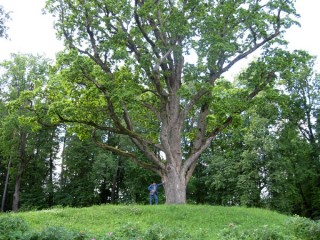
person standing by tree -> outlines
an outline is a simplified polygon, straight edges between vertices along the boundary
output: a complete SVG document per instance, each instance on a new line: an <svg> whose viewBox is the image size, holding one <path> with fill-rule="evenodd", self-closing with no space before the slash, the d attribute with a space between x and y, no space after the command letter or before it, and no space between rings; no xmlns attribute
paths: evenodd
<svg viewBox="0 0 320 240"><path fill-rule="evenodd" d="M158 187L162 185L163 183L156 184L158 183L155 182L153 183L148 187L150 200L150 204L151 206L154 198L155 201L156 206L158 203L158 190L157 192Z"/></svg>

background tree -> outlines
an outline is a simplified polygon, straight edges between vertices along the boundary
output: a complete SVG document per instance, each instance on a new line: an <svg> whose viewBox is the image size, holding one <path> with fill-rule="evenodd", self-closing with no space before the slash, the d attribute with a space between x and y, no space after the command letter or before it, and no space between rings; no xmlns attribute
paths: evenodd
<svg viewBox="0 0 320 240"><path fill-rule="evenodd" d="M96 146L91 139L80 140L75 134L66 134L66 145L63 154L64 155L63 174L61 177L60 185L56 193L56 204L68 206L89 206L94 204L113 203L146 203L148 193L146 187L152 180L143 170L132 164L128 164L128 160L111 152L107 152ZM109 144L115 145L119 143L120 139L109 136Z"/></svg>
<svg viewBox="0 0 320 240"><path fill-rule="evenodd" d="M238 114L246 109L247 105L267 84L271 84L275 77L274 72L278 70L271 58L262 57L257 64L252 65L248 71L249 85L245 88L232 90L231 86L225 92L219 80L233 65L266 44L276 42L285 30L295 23L292 19L296 13L292 1L271 0L263 3L251 0L241 1L155 1L151 0L119 1L73 1L67 0L55 1L47 0L47 10L58 17L56 27L58 35L64 39L70 51L65 57L60 58L56 75L52 80L50 92L60 93L54 96L48 92L46 98L53 102L49 112L57 115L56 121L80 123L87 125L80 132L91 131L89 127L126 136L146 158L140 159L134 148L126 146L113 147L107 144L104 137L96 139L98 144L107 150L131 159L142 167L151 170L159 175L163 181L167 203L186 203L186 187L193 173L200 155L207 149L220 132L227 128ZM185 60L191 52L197 59L196 64Z"/></svg>
<svg viewBox="0 0 320 240"><path fill-rule="evenodd" d="M7 206L12 205L12 198L7 198L8 193L9 191L10 177L12 174L12 165L16 158L17 141L17 137L16 124L15 126L16 119L11 116L8 116L8 109L4 105L2 101L1 114L1 142L0 140L1 148L1 162L0 160L1 168L1 183L0 183L2 191L1 210L2 212L6 210L12 208ZM12 194L9 195L12 196Z"/></svg>
<svg viewBox="0 0 320 240"><path fill-rule="evenodd" d="M300 215L315 218L319 217L318 184L318 164L319 154L314 146L313 137L317 139L316 135L318 123L317 114L319 107L319 86L318 75L313 72L314 66L314 58L301 50L287 56L289 60L284 64L288 67L282 72L282 78L278 79L276 88L267 90L256 99L253 107L241 115L242 120L237 127L220 135L205 154L201 158L202 170L199 174L200 178L194 181L202 183L202 188L206 189L207 193L200 203L207 203L227 205L239 205L262 207L267 207L281 212ZM296 55L295 59L291 59L292 55ZM286 55L286 52L278 52Z"/></svg>
<svg viewBox="0 0 320 240"><path fill-rule="evenodd" d="M98 191L97 193L99 179L95 179L101 174L94 171L94 167L96 158L99 153L94 151L97 149L92 144L90 141L80 141L76 136L72 134L67 136L64 152L63 178L63 182L60 182L60 187L57 193L57 201L60 205L77 206L87 206L92 205L97 203ZM102 167L98 170L102 171Z"/></svg>
<svg viewBox="0 0 320 240"><path fill-rule="evenodd" d="M2 142L1 147L8 164L6 176L12 173L11 176L14 180L14 188L12 206L12 211L17 211L20 206L20 195L23 183L23 176L29 163L40 155L41 147L42 142L40 136L46 143L48 138L52 138L52 134L55 130L46 131L46 137L40 132L34 131L21 120L23 119L27 120L35 115L24 107L26 106L33 106L32 101L25 101L21 103L24 91L32 91L37 81L44 83L48 68L48 60L39 56L16 54L12 54L11 60L4 61L1 65L3 73L0 78L2 91L1 96L2 100L5 104L2 114ZM29 188L31 182L27 182L25 186L31 190L35 185ZM6 178L5 188L7 188L9 182ZM39 159L45 160L42 155ZM44 183L42 179L38 182Z"/></svg>
<svg viewBox="0 0 320 240"><path fill-rule="evenodd" d="M25 209L41 209L51 207L57 204L56 196L58 177L59 177L57 168L58 164L59 141L58 136L60 131L56 128L48 128L44 127L31 134L32 138L27 142L33 147L34 154L28 163L24 172L21 188L20 206Z"/></svg>
<svg viewBox="0 0 320 240"><path fill-rule="evenodd" d="M10 21L10 13L5 11L2 5L0 5L0 37L8 38L6 37L8 37L7 32L8 28L6 24L9 19Z"/></svg>
<svg viewBox="0 0 320 240"><path fill-rule="evenodd" d="M291 64L286 73L288 76L283 83L283 92L287 97L282 109L283 109L282 118L288 122L283 132L285 138L288 143L284 144L284 150L291 151L295 153L291 158L293 172L292 180L295 182L298 194L300 200L295 203L295 211L301 213L302 215L314 217L319 216L320 210L318 197L320 193L320 188L319 179L320 174L319 169L319 140L316 133L318 126L319 99L319 75L314 72L314 65L315 59L307 53L300 51L300 59L292 60ZM299 68L299 72L294 70ZM296 148L295 152L292 148Z"/></svg>

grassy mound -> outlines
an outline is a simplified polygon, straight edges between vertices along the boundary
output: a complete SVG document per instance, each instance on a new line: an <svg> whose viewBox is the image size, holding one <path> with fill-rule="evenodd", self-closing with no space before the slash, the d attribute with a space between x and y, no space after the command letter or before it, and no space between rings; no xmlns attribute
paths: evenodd
<svg viewBox="0 0 320 240"><path fill-rule="evenodd" d="M209 240L237 239L320 239L320 224L306 219L289 217L272 211L261 209L234 207L227 207L200 205L163 205L153 206L131 205L104 205L85 208L56 208L48 210L24 212L14 214L10 213L0 215L0 240L1 240L1 224L6 218L8 223L2 229L15 229L8 224L12 224L13 217L19 221L23 220L23 230L19 229L18 235L24 237L9 239L53 239L52 236L60 234L60 239L136 239L151 240L164 239L168 240L187 239L211 239ZM28 227L26 229L25 222Z"/></svg>

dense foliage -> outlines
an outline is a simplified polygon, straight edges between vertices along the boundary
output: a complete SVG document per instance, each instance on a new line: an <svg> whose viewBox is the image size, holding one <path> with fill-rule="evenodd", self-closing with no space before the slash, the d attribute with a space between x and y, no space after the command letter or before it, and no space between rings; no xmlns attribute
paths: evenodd
<svg viewBox="0 0 320 240"><path fill-rule="evenodd" d="M58 54L55 64L41 56L13 54L10 60L1 63L0 122L0 182L1 210L42 209L57 205L78 207L107 203L148 203L147 186L154 181L159 182L165 180L164 189L160 189L160 202L188 202L197 204L234 205L269 208L285 213L320 218L319 97L319 77L314 68L314 58L304 51L287 52L280 47L282 31L294 24L292 17L296 14L291 1L270 1L263 7L256 1L208 1L217 4L212 8L206 8L207 1L159 1L155 8L150 1L135 1L135 7L123 0L117 3L94 1L65 1L48 1L48 10L59 15L57 30L68 46L66 51ZM237 62L265 44L262 54L232 81L221 76ZM184 62L182 58L187 56L192 48L197 50L197 63ZM213 35L214 30L221 30L228 25L223 34ZM251 12L252 8L259 8L257 14ZM235 15L244 18L239 23ZM166 14L168 22L162 21Z"/></svg>
<svg viewBox="0 0 320 240"><path fill-rule="evenodd" d="M270 89L257 98L251 110L242 114L239 122L219 136L216 140L202 156L188 187L188 202L193 203L204 203L224 205L239 205L270 208L281 212L318 218L320 210L319 197L319 137L318 130L319 96L319 77L312 72L313 58L304 53L307 60L303 71L286 82L281 80L278 84L279 90ZM103 150L89 138L81 140L71 129L67 131L62 125L42 126L33 124L34 130L27 128L28 124L34 117L32 112L26 111L24 98L17 102L17 95L21 86L35 87L40 75L34 80L32 76L36 71L45 70L47 62L41 62L41 57L13 55L13 59L3 64L8 72L2 76L3 89L8 89L2 92L3 103L1 107L1 180L0 184L3 190L7 185L7 193L1 191L3 210L11 210L17 186L16 182L21 179L20 190L19 208L26 209L34 208L41 209L55 205L74 206L87 206L104 203L147 203L148 197L146 188L153 180L160 181L158 177L135 165L126 158ZM23 74L19 77L30 75L31 82L9 82L10 79L18 80L18 74L26 67L29 75ZM115 146L120 143L124 143L128 140L111 134L107 141ZM24 63L40 64L31 71ZM28 144L28 148L22 152L25 140ZM26 164L20 154L26 154ZM20 71L15 72L18 65L22 64ZM163 192L160 188L162 203L163 201ZM23 175L18 173L23 170Z"/></svg>
<svg viewBox="0 0 320 240"><path fill-rule="evenodd" d="M216 137L234 122L238 121L240 114L251 106L256 96L266 88L272 87L279 73L281 78L287 78L284 74L288 58L295 60L299 56L282 53L277 47L283 43L283 33L295 23L297 15L292 1L269 0L265 2L249 0L241 1L200 0L196 1L168 0L157 1L151 0L92 1L82 0L75 1L67 0L55 1L47 0L46 10L56 17L56 29L58 36L66 43L66 51L58 56L54 71L45 91L34 91L34 99L39 99L34 106L50 116L50 123L67 123L80 137L93 133L95 142L105 149L129 159L141 167L155 173L161 178L167 203L186 203L186 189L202 154L207 150ZM263 52L256 62L252 63L243 75L244 80L238 87L223 79L223 75L237 63L259 49ZM107 141L110 133L126 140L115 145ZM99 130L100 136L94 135Z"/></svg>
<svg viewBox="0 0 320 240"><path fill-rule="evenodd" d="M10 20L10 13L5 11L5 10L1 4L0 6L0 38L5 37L3 38L7 38L8 37L7 33L8 29L7 25L6 25L8 20Z"/></svg>

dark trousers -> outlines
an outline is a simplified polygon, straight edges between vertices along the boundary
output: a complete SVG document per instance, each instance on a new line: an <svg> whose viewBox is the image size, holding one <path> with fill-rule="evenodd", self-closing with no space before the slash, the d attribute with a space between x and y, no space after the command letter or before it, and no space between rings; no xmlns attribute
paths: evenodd
<svg viewBox="0 0 320 240"><path fill-rule="evenodd" d="M150 198L150 204L151 206L154 198L155 202L156 206L158 203L158 198L157 194L149 194Z"/></svg>

